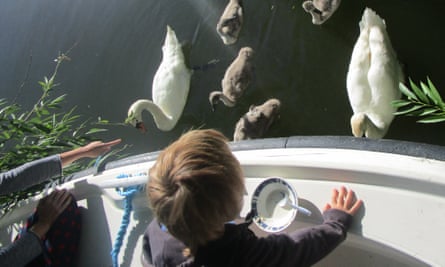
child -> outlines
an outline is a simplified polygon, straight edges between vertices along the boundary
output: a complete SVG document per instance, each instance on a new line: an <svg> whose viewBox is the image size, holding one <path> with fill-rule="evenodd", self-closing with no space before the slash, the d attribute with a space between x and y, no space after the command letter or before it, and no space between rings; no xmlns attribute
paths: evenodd
<svg viewBox="0 0 445 267"><path fill-rule="evenodd" d="M148 227L144 239L144 255L147 261L157 266L306 266L314 264L328 254L346 238L346 233L352 221L352 217L358 210L362 204L361 200L357 200L353 191L342 187L338 190L334 189L330 203L325 207L323 224L287 234L270 235L264 238L257 238L248 227L249 223L236 225L228 223L238 217L243 204L244 186L244 179L240 164L231 152L226 139L222 134L214 130L194 130L185 134L165 149L159 156L154 166L150 169L147 190L148 199L156 218Z"/></svg>

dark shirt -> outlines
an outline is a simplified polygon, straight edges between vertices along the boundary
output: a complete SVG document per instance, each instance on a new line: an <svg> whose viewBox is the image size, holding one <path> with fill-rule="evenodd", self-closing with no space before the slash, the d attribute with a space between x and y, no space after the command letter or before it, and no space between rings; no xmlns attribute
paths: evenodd
<svg viewBox="0 0 445 267"><path fill-rule="evenodd" d="M340 210L331 209L323 213L324 220L323 224L298 230L287 234L273 234L261 238L256 236L248 227L249 223L238 224L226 224L224 235L218 239L198 248L194 261L188 260L178 253L178 249L171 249L177 247L186 248L181 242L176 240L161 229L155 219L148 228L144 239L157 242L149 242L149 246L144 246L145 255L154 266L204 266L208 267L231 266L253 266L257 267L264 266L311 266L328 254L344 240L352 220L352 216ZM147 248L150 252L146 253Z"/></svg>

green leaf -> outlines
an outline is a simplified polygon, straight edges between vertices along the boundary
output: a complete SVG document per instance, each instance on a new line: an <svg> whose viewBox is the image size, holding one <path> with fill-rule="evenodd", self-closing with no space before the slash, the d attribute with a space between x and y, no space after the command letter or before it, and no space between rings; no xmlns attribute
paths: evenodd
<svg viewBox="0 0 445 267"><path fill-rule="evenodd" d="M412 102L404 100L393 100L395 101L391 101L393 102L391 103L393 107L398 108L406 106L412 104Z"/></svg>
<svg viewBox="0 0 445 267"><path fill-rule="evenodd" d="M439 111L441 111L436 108L427 108L423 109L421 113L420 112L419 116L425 116L436 112Z"/></svg>
<svg viewBox="0 0 445 267"><path fill-rule="evenodd" d="M6 131L2 132L2 133L5 138L6 139L10 139L11 138L10 134Z"/></svg>
<svg viewBox="0 0 445 267"><path fill-rule="evenodd" d="M34 123L33 125L38 129L44 132L45 133L50 133L51 131L51 129L44 125L39 123Z"/></svg>
<svg viewBox="0 0 445 267"><path fill-rule="evenodd" d="M56 75L59 65L58 63L52 75L45 77L38 83L43 91L40 97L29 110L22 111L22 107L16 104L9 104L5 99L0 99L0 170L8 170L28 162L47 156L85 145L93 140L98 140L94 133L98 133L108 130L96 128L91 126L91 118L80 122L81 115L75 114L75 109L57 111L56 109L61 109L62 102L65 98L65 94L54 98L49 96L52 90L56 90ZM60 177L51 180L9 195L4 196L0 196L0 217L13 208L22 200L39 193L49 183L60 182ZM65 175L78 171L88 166L84 163L77 162L64 169ZM100 119L103 124L108 123L108 121Z"/></svg>
<svg viewBox="0 0 445 267"><path fill-rule="evenodd" d="M55 75L51 75L53 76L49 79L49 83L48 81L50 87L53 87Z"/></svg>
<svg viewBox="0 0 445 267"><path fill-rule="evenodd" d="M431 99L434 104L437 105L440 101L438 100L436 95L431 91L430 90L426 84L422 82L420 82L420 84L423 90L426 91L429 98L430 99Z"/></svg>
<svg viewBox="0 0 445 267"><path fill-rule="evenodd" d="M403 83L399 83L399 88L400 90L404 95L408 97L408 99L413 99L418 100L418 99L415 94L410 91Z"/></svg>
<svg viewBox="0 0 445 267"><path fill-rule="evenodd" d="M63 102L66 96L66 94L65 94L63 95L62 95L56 98L51 101L51 104L58 104L62 102L62 100Z"/></svg>
<svg viewBox="0 0 445 267"><path fill-rule="evenodd" d="M443 108L445 108L445 104L442 99L438 91L434 85L429 78L428 76L427 79L428 86L430 90L431 95L435 97L434 98L439 102L437 104L441 106Z"/></svg>
<svg viewBox="0 0 445 267"><path fill-rule="evenodd" d="M422 123L433 123L444 122L445 120L445 116L441 115L443 116L433 116L422 119L417 121L417 122Z"/></svg>
<svg viewBox="0 0 445 267"><path fill-rule="evenodd" d="M430 103L430 102L427 96L425 94L430 90L424 90L426 89L422 86L423 91L410 79L409 78L410 85L415 95L419 98L421 102L428 104Z"/></svg>
<svg viewBox="0 0 445 267"><path fill-rule="evenodd" d="M413 115L410 113L412 113L417 110L421 109L424 106L418 105L416 105L408 109L402 110L400 110L394 113L394 115Z"/></svg>
<svg viewBox="0 0 445 267"><path fill-rule="evenodd" d="M98 119L97 123L100 124L109 124L109 120L105 120L105 119L98 118Z"/></svg>
<svg viewBox="0 0 445 267"><path fill-rule="evenodd" d="M93 128L91 129L84 134L89 135L96 133L108 131L105 129L97 128Z"/></svg>

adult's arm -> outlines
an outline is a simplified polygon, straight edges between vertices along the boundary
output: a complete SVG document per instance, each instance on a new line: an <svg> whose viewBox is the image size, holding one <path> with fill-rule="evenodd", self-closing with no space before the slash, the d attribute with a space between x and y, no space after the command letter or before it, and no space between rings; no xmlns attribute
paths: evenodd
<svg viewBox="0 0 445 267"><path fill-rule="evenodd" d="M62 174L62 168L81 158L94 158L110 150L112 146L120 143L122 139L117 139L106 143L99 141L95 141L81 147L68 151L64 152L59 155L55 155L51 156L24 164L12 170L0 174L0 195L12 193L39 183Z"/></svg>
<svg viewBox="0 0 445 267"><path fill-rule="evenodd" d="M101 141L95 141L88 144L84 146L68 151L64 152L60 154L60 158L62 163L62 167L65 167L75 161L82 158L94 158L110 150L112 146L120 143L122 139L115 139L115 140L105 143Z"/></svg>
<svg viewBox="0 0 445 267"><path fill-rule="evenodd" d="M24 266L32 260L42 253L43 249L40 239L37 235L32 232L25 232L18 240L7 246L3 248L0 248L0 266L5 267L19 267Z"/></svg>
<svg viewBox="0 0 445 267"><path fill-rule="evenodd" d="M51 178L62 174L62 165L60 155L53 155L24 164L14 169L4 172L0 174L0 195L12 193L42 182Z"/></svg>

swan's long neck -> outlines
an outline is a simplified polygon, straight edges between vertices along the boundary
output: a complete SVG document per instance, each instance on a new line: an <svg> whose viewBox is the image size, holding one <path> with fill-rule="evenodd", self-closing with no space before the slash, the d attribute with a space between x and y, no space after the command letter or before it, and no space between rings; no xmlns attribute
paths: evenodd
<svg viewBox="0 0 445 267"><path fill-rule="evenodd" d="M210 103L211 103L213 107L215 105L219 102L217 101L222 101L226 106L231 107L235 106L235 102L231 99L229 98L220 91L213 91L215 92L211 92L209 96Z"/></svg>
<svg viewBox="0 0 445 267"><path fill-rule="evenodd" d="M130 108L131 111L133 111L135 117L140 121L142 121L141 116L142 118L142 112L145 110L149 111L152 115L155 123L160 130L167 131L171 130L175 125L178 119L173 119L172 116L167 115L158 105L149 100L141 99L143 100L137 100Z"/></svg>
<svg viewBox="0 0 445 267"><path fill-rule="evenodd" d="M354 114L351 118L351 128L354 136L357 137L362 137L364 136L368 138L377 139L382 138L386 133L388 129L388 126L383 123L383 125L377 125L364 113L356 113L358 114Z"/></svg>

